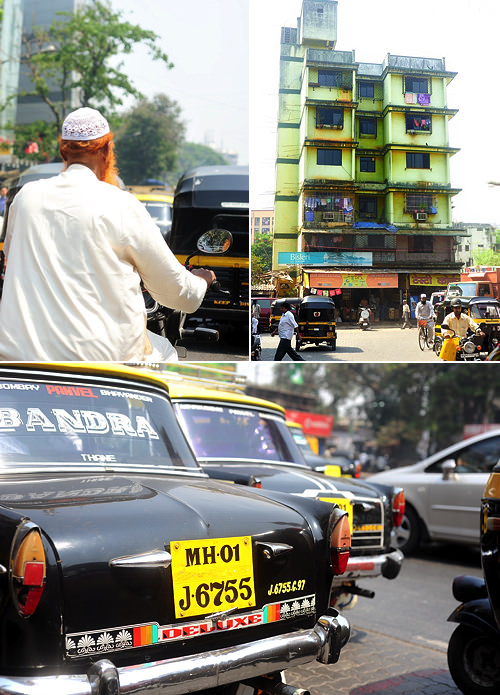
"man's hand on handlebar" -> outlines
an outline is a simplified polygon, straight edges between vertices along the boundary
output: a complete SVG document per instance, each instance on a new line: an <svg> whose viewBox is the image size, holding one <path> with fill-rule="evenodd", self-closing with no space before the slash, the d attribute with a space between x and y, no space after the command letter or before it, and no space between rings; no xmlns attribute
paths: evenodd
<svg viewBox="0 0 500 695"><path fill-rule="evenodd" d="M207 285L207 290L211 285L216 279L215 273L209 269L201 268L195 268L190 272L195 275L200 277L206 281Z"/></svg>

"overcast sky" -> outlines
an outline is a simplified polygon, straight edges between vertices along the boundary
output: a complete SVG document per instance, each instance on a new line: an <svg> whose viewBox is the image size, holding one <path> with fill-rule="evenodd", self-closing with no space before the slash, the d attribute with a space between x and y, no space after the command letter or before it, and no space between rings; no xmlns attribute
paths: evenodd
<svg viewBox="0 0 500 695"><path fill-rule="evenodd" d="M187 122L186 140L203 144L208 140L213 142L220 148L238 152L240 164L248 164L248 69L249 47L248 24L248 0L127 0L112 0L113 9L122 11L126 20L152 31L161 37L160 45L175 67L169 71L158 61L152 61L147 51L140 49L125 59L126 71L136 87L148 97L163 93L172 98L181 106L183 119Z"/></svg>
<svg viewBox="0 0 500 695"><path fill-rule="evenodd" d="M446 59L446 70L458 73L448 87L448 107L460 110L449 122L449 145L461 150L450 158L451 185L463 191L453 198L453 221L500 224L500 188L488 186L488 180L500 181L500 88L498 84L500 8L499 0L481 0L474 2L457 0L338 0L337 50L355 50L355 59L360 62L382 63L387 53L402 55ZM303 0L250 0L250 125L251 208L256 209L274 206L276 141L277 101L279 74L280 26L295 27Z"/></svg>

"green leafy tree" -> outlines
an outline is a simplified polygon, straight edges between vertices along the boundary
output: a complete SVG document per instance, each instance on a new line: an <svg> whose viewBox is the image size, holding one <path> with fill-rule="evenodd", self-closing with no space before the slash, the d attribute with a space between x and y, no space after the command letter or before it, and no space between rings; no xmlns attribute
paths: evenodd
<svg viewBox="0 0 500 695"><path fill-rule="evenodd" d="M17 126L13 152L18 159L35 163L48 162L57 158L59 154L58 150L57 133L55 123L40 120L28 124L24 124Z"/></svg>
<svg viewBox="0 0 500 695"><path fill-rule="evenodd" d="M254 261L259 264L260 274L265 273L270 271L272 267L272 244L273 240L271 234L258 234L256 237L251 249L252 259L252 282L258 278L254 278L253 267L253 263Z"/></svg>
<svg viewBox="0 0 500 695"><path fill-rule="evenodd" d="M229 164L224 156L210 147L192 142L182 142L177 155L177 163L174 170L168 173L168 179L175 184L182 174L190 169L201 166L223 166Z"/></svg>
<svg viewBox="0 0 500 695"><path fill-rule="evenodd" d="M492 249L486 249L484 250L478 250L474 252L473 256L474 264L477 265L496 266L500 266L500 252L496 251Z"/></svg>
<svg viewBox="0 0 500 695"><path fill-rule="evenodd" d="M165 95L157 95L151 100L142 100L129 111L121 116L122 124L115 132L117 159L121 176L129 185L138 184L142 179L153 178L165 180L167 173L175 168L178 148L184 136L185 126L181 119L181 110L178 104Z"/></svg>
<svg viewBox="0 0 500 695"><path fill-rule="evenodd" d="M37 96L48 106L53 116L57 133L59 133L65 116L72 107L71 95L78 94L79 105L97 107L109 116L122 104L125 96L142 98L142 94L130 81L126 73L122 71L122 64L116 64L116 57L131 53L136 43L147 47L153 60L161 60L167 69L172 67L167 55L157 47L158 35L124 20L123 13L113 11L110 2L106 0L95 0L72 13L59 12L60 19L56 19L48 29L35 28L31 34L24 37L22 64L30 76L33 87L30 91L20 93L16 96ZM54 94L58 94L58 100L54 99Z"/></svg>

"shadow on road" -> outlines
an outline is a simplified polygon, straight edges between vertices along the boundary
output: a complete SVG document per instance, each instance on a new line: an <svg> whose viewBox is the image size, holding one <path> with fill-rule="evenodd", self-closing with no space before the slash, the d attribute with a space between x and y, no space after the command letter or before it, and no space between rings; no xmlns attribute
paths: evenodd
<svg viewBox="0 0 500 695"><path fill-rule="evenodd" d="M349 695L364 695L382 693L386 695L397 695L431 693L446 693L450 695L454 694L461 695L461 692L455 685L448 670L422 670L403 674L376 682L374 682L355 688L350 691Z"/></svg>

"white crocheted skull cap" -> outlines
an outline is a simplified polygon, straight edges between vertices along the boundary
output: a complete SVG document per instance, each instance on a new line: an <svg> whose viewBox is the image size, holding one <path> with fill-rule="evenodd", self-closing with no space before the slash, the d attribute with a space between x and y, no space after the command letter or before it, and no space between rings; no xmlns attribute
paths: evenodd
<svg viewBox="0 0 500 695"><path fill-rule="evenodd" d="M88 107L83 107L70 113L63 122L62 131L62 140L87 141L99 138L110 132L109 124L99 111Z"/></svg>

